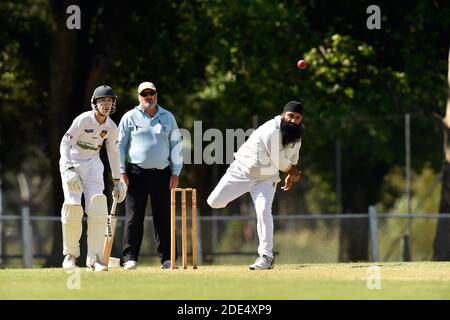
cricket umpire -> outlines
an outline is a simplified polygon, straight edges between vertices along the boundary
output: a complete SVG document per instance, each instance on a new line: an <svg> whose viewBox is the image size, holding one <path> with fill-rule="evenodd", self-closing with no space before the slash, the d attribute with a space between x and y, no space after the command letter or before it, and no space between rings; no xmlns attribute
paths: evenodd
<svg viewBox="0 0 450 320"><path fill-rule="evenodd" d="M122 179L128 184L128 193L126 199L126 215L123 242L123 254L124 266L126 270L136 269L143 236L143 224L148 197L150 197L157 249L161 262L161 268L166 269L170 268L170 189L177 188L179 181L179 176L183 165L181 138L175 118L173 114L158 104L156 86L150 82L142 82L137 90L139 105L124 114L119 124L119 135L118 142L120 153L120 167Z"/></svg>

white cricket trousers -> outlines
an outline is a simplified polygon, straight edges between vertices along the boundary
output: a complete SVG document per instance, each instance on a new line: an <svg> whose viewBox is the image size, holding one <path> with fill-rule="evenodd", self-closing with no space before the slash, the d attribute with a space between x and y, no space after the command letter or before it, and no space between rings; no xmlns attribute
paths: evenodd
<svg viewBox="0 0 450 320"><path fill-rule="evenodd" d="M235 160L230 166L215 188L207 199L208 204L213 208L217 209L226 207L228 203L236 199L247 192L251 194L255 209L257 218L257 230L259 241L258 252L259 256L266 255L273 258L273 233L274 227L272 213L272 205L277 183L279 180L278 174L269 180L259 180L247 174L243 169L242 164Z"/></svg>
<svg viewBox="0 0 450 320"><path fill-rule="evenodd" d="M75 165L75 171L80 175L83 180L84 193L85 203L85 212L88 213L89 211L89 204L92 197L97 194L102 194L104 189L104 180L103 176L104 168L102 161L99 157L97 157L81 162L74 163ZM82 192L71 192L67 190L67 186L63 181L64 203L69 204L81 205Z"/></svg>

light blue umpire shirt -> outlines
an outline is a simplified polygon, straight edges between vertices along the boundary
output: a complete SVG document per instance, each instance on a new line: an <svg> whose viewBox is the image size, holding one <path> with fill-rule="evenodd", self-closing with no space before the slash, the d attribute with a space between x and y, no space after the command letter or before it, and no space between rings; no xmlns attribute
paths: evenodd
<svg viewBox="0 0 450 320"><path fill-rule="evenodd" d="M126 164L125 163L126 156L128 155L128 162L135 164L144 169L163 169L170 165L172 175L179 176L183 165L182 145L181 136L175 118L172 113L158 105L158 109L154 117L151 117L138 106L124 114L119 124L118 144L120 152L120 167L121 173L125 173Z"/></svg>

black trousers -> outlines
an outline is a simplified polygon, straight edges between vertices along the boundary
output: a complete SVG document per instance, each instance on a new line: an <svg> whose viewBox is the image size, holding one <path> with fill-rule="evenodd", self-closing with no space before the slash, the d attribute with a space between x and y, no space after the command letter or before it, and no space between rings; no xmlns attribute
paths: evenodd
<svg viewBox="0 0 450 320"><path fill-rule="evenodd" d="M157 251L162 262L170 259L170 190L169 185L171 174L170 165L162 170L155 169L145 170L134 164L128 164L126 170L127 175L129 179L128 191L126 199L126 215L123 242L123 256L124 262L131 260L138 261L140 249L143 237L145 210L149 196L150 194L156 242L157 246Z"/></svg>

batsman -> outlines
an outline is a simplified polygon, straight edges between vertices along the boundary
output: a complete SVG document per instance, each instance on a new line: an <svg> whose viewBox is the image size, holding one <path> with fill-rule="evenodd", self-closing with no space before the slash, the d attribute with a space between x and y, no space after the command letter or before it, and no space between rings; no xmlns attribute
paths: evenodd
<svg viewBox="0 0 450 320"><path fill-rule="evenodd" d="M257 218L257 230L259 241L258 252L259 256L253 264L249 266L250 270L257 270L272 269L274 265L273 242L273 229L272 204L278 182L281 181L279 171L287 173L282 190L287 191L291 189L294 182L300 180L300 172L297 167L302 138L304 130L302 123L303 111L302 102L290 101L285 106L281 114L268 121L255 130L234 155L235 159L208 198L207 202L213 208L223 208L230 202L249 191L253 200Z"/></svg>
<svg viewBox="0 0 450 320"><path fill-rule="evenodd" d="M80 255L80 247L79 242L82 232L83 209L81 205L81 198L83 193L85 202L85 211L88 217L86 266L93 271L108 271L107 266L103 262L103 248L108 215L107 198L103 193L104 187L103 175L104 167L99 155L101 147L105 143L109 161L114 181L113 196L119 204L126 198L127 186L120 178L120 171L119 152L117 143L118 129L116 125L109 117L116 109L116 103L117 97L111 87L102 84L94 90L91 100L92 110L84 112L74 119L72 124L62 139L60 146L60 168L64 197L64 202L61 213L63 240L64 269L72 269L76 267L76 260Z"/></svg>

